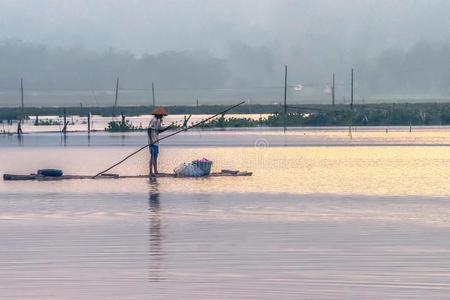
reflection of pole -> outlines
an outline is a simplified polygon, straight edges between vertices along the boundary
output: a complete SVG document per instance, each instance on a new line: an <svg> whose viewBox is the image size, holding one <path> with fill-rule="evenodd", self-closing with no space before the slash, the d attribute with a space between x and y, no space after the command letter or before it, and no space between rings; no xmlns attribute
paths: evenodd
<svg viewBox="0 0 450 300"><path fill-rule="evenodd" d="M283 118L284 132L286 132L286 127L287 109L287 64L285 67L285 74L284 91L284 111Z"/></svg>
<svg viewBox="0 0 450 300"><path fill-rule="evenodd" d="M154 108L156 104L155 99L154 83L155 82L152 82L152 100L153 108Z"/></svg>

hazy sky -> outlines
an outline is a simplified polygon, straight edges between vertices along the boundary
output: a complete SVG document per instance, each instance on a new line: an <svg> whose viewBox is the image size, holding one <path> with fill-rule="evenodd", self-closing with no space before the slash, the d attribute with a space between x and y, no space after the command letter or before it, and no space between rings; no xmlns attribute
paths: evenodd
<svg viewBox="0 0 450 300"><path fill-rule="evenodd" d="M0 44L0 66L3 70L0 86L12 86L23 75L30 86L58 87L69 85L80 89L91 83L93 89L111 85L116 76L121 76L125 85L146 87L151 80L168 89L201 87L214 88L228 88L282 85L283 65L289 65L289 82L309 87L292 96L297 101L328 101L329 95L323 92L325 85L329 84L332 72L337 74L339 98L348 95L350 67L356 67L356 95L361 98L372 99L399 97L450 97L450 42L450 1L440 0L243 0L212 1L204 0L179 1L107 0L0 0L0 41L19 40L34 46L30 48L26 45L11 47ZM258 94L246 94L238 91L228 98L253 97L258 101L274 101L275 96L263 91ZM187 93L180 96L168 95L167 99L179 101L199 96ZM108 54L111 48L132 53L129 57ZM98 57L92 57L90 51L101 53ZM204 96L210 99L218 98L216 94ZM35 45L47 46L47 52ZM59 53L54 49L67 49ZM167 51L179 51L168 55Z"/></svg>
<svg viewBox="0 0 450 300"><path fill-rule="evenodd" d="M450 1L438 0L318 0L301 1L265 0L217 1L197 0L193 1L91 0L0 0L0 39L18 38L24 41L60 47L73 46L83 46L88 49L103 50L111 47L140 53L144 52L155 53L167 50L207 50L219 55L224 54L231 42L244 41L251 45L262 45L276 48L288 57L301 50L333 46L356 55L364 48L365 54L395 46L407 47L419 40L448 40L450 24Z"/></svg>

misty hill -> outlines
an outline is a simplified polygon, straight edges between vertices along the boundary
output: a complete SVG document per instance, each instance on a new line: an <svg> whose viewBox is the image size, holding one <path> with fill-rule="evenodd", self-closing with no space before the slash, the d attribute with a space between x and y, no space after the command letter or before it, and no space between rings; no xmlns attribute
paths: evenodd
<svg viewBox="0 0 450 300"><path fill-rule="evenodd" d="M25 80L25 106L52 105L57 106L72 106L81 104L93 106L111 105L114 100L114 88L116 77L120 77L119 105L143 105L151 103L151 83L155 81L157 103L168 105L181 104L193 105L197 99L204 104L231 103L241 99L249 99L253 103L272 103L281 101L283 93L283 66L275 51L263 46L252 46L242 43L234 43L228 48L225 56L221 57L205 51L166 51L155 54L137 54L112 49L102 52L89 51L83 48L51 48L41 45L26 43L16 40L8 40L0 43L0 106L17 106L20 98L19 89L20 76ZM356 102L401 101L445 100L450 97L450 45L445 43L434 43L422 41L407 49L393 48L383 51L374 57L361 57L352 62L356 73L355 90ZM334 49L329 49L329 56L322 50L322 63L318 63L317 57L311 60L300 53L289 65L289 85L288 98L291 103L327 103L330 98L329 89L332 71L337 73L337 97L339 104L349 97L349 70L352 66L347 57L339 63L332 53Z"/></svg>

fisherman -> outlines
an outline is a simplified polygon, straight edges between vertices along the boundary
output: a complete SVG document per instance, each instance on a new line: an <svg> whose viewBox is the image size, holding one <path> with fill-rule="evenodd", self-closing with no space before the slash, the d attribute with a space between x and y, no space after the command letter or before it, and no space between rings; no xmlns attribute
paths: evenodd
<svg viewBox="0 0 450 300"><path fill-rule="evenodd" d="M149 142L150 146L149 147L150 154L149 169L149 177L155 177L158 172L157 164L157 160L159 153L159 143L158 141L159 137L159 133L163 132L173 127L172 124L165 128L162 127L162 121L163 117L169 115L164 107L157 107L151 112L154 117L150 120L147 133L148 133Z"/></svg>

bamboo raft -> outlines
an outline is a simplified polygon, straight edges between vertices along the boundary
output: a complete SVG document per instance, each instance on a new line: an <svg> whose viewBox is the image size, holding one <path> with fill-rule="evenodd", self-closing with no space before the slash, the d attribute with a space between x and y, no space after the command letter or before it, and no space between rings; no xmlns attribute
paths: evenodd
<svg viewBox="0 0 450 300"><path fill-rule="evenodd" d="M81 179L120 179L143 178L149 178L149 175L130 175L108 174L103 174L97 177L92 176L88 175L64 175L57 177L48 176L44 176L36 174L22 175L8 174L4 174L3 177L4 181L49 181L72 180ZM180 177L173 173L160 173L155 176L158 178L198 178L221 177L233 177L248 176L252 176L252 172L227 170L223 170L220 172L214 172L208 175L199 177Z"/></svg>

